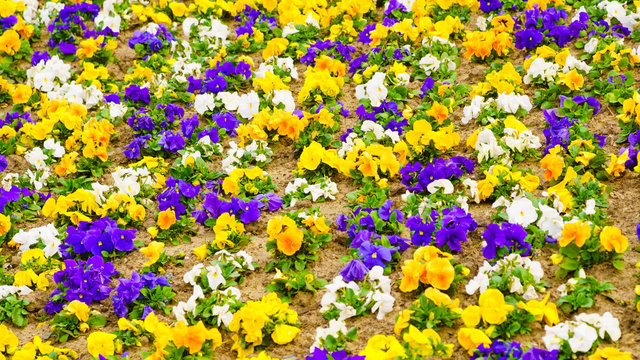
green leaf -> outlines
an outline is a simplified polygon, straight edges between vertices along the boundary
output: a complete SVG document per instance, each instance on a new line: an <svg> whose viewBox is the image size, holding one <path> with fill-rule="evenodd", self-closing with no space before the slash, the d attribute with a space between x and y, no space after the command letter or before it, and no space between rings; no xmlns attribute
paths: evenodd
<svg viewBox="0 0 640 360"><path fill-rule="evenodd" d="M619 270L623 270L624 268L624 262L620 260L613 260L612 263L613 267Z"/></svg>
<svg viewBox="0 0 640 360"><path fill-rule="evenodd" d="M107 322L107 318L101 315L93 315L91 316L90 316L87 322L87 323L91 328L96 327L100 327L105 326Z"/></svg>

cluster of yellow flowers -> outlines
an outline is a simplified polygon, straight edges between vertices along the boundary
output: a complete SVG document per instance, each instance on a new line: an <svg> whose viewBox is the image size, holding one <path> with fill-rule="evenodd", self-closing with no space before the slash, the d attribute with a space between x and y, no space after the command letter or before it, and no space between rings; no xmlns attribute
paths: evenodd
<svg viewBox="0 0 640 360"><path fill-rule="evenodd" d="M496 187L501 184L500 178L502 178L504 182L514 182L520 185L526 191L530 192L536 189L540 185L540 180L536 175L530 174L526 174L521 171L513 171L509 168L503 165L495 165L488 171L484 171L485 178L477 182L478 198L482 201L490 197L493 193Z"/></svg>
<svg viewBox="0 0 640 360"><path fill-rule="evenodd" d="M222 187L223 191L227 194L238 196L241 186L249 193L253 193L257 194L258 190L251 182L251 181L256 179L267 180L268 177L261 168L256 166L249 169L241 168L236 168L223 180Z"/></svg>
<svg viewBox="0 0 640 360"><path fill-rule="evenodd" d="M402 267L403 276L400 286L400 290L404 292L409 292L418 288L420 284L429 285L440 290L447 290L451 285L455 277L455 270L450 260L453 258L451 254L444 252L433 246L425 246L416 250L413 255L413 259L405 261Z"/></svg>
<svg viewBox="0 0 640 360"><path fill-rule="evenodd" d="M245 229L243 223L237 220L235 215L231 215L230 213L224 213L219 216L213 229L215 233L215 243L218 248L222 249L228 246L232 247L235 245L233 241L229 240L235 235L240 235L244 233Z"/></svg>
<svg viewBox="0 0 640 360"><path fill-rule="evenodd" d="M477 305L471 305L467 307L462 311L461 316L465 326L458 330L458 340L461 346L470 352L469 354L481 344L490 345L491 341L490 336L493 334L495 326L499 325L506 321L508 316L512 311L516 310L516 306L506 303L504 296L499 290L490 288L480 295ZM556 306L554 302L548 302L549 294L547 294L543 300L530 300L526 303L521 301L517 303L517 307L526 311L535 317L536 321L544 321L551 326L559 323L559 318ZM478 326L484 329L475 328Z"/></svg>
<svg viewBox="0 0 640 360"><path fill-rule="evenodd" d="M294 220L287 216L277 216L269 220L267 227L267 233L269 236L269 240L275 239L277 244L277 249L285 255L290 256L296 253L301 247L303 241L304 233L298 229L297 225Z"/></svg>
<svg viewBox="0 0 640 360"><path fill-rule="evenodd" d="M293 140L297 139L308 124L308 120L304 117L301 119L289 112L276 108L271 111L264 109L255 115L249 124L240 125L237 130L239 139L241 144L246 143L249 138L252 140L268 140L270 134L276 133L271 139L277 141L280 136L286 136Z"/></svg>
<svg viewBox="0 0 640 360"><path fill-rule="evenodd" d="M324 54L315 59L317 60L315 66L308 67L304 74L305 76L305 81L298 94L298 102L303 103L310 101L325 103L324 97L333 98L337 98L344 84L344 77L346 74L346 65L339 60L330 58Z"/></svg>
<svg viewBox="0 0 640 360"><path fill-rule="evenodd" d="M264 338L268 335L274 343L281 345L289 343L296 337L300 330L296 325L298 322L298 316L297 312L289 308L289 304L282 302L275 293L268 293L259 301L248 301L247 304L235 313L229 326L229 330L235 333L233 336L234 343L232 349L238 352L238 357L244 357L245 355L253 352L255 348L270 342Z"/></svg>
<svg viewBox="0 0 640 360"><path fill-rule="evenodd" d="M460 143L460 137L459 133L455 132L452 125L444 127L434 131L430 123L426 120L418 120L414 122L412 129L406 133L406 141L412 152L419 155L427 151L433 151L434 149L442 153L446 152L456 146Z"/></svg>
<svg viewBox="0 0 640 360"><path fill-rule="evenodd" d="M469 31L466 35L466 40L461 44L465 49L464 55L467 59L471 59L473 57L484 59L490 56L494 52L499 56L508 55L511 50L515 49L512 38L510 33L506 32L500 32L495 27L487 31Z"/></svg>
<svg viewBox="0 0 640 360"><path fill-rule="evenodd" d="M167 353L166 347L172 344L177 348L185 347L189 354L196 354L201 352L206 346L206 350L214 350L222 345L222 336L218 329L215 328L207 329L202 322L198 322L196 325L188 326L183 322L179 322L173 327L159 320L153 311L143 321L139 320L130 321L125 318L120 318L118 322L119 331L131 331L135 335L140 335L144 332L149 333L154 340L153 347L154 352L146 358L150 360L157 360L164 359ZM90 334L87 339L87 347L90 354L96 358L98 355L109 356L122 353L122 345L116 334L97 331Z"/></svg>
<svg viewBox="0 0 640 360"><path fill-rule="evenodd" d="M66 99L59 99L50 101L46 101L46 96L42 103L42 107L38 112L40 120L33 124L28 122L19 130L23 133L22 142L26 144L31 144L33 140L43 141L48 138L51 134L55 135L54 128L58 123L62 124L64 128L58 130L77 131L81 131L83 123L87 116L87 110L84 105L66 101ZM69 137L65 143L65 148L70 151L77 141L77 137Z"/></svg>
<svg viewBox="0 0 640 360"><path fill-rule="evenodd" d="M33 340L25 344L19 348L19 338L14 334L3 323L0 327L0 360L8 359L7 355L12 355L11 359L20 360L30 360L44 358L49 358L54 354L58 360L69 360L78 358L78 354L74 351L70 349L54 347L49 340L45 342L38 336L34 336Z"/></svg>

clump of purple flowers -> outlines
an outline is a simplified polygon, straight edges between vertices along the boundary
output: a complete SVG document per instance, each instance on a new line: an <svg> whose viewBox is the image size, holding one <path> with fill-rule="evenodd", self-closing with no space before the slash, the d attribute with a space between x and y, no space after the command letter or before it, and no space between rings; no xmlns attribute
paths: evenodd
<svg viewBox="0 0 640 360"><path fill-rule="evenodd" d="M527 360L556 360L558 357L558 350L550 351L534 347L526 351L522 348L520 343L514 341L512 342L505 342L499 339L497 339L492 342L491 346L487 346L484 344L480 344L477 349L475 349L470 360L490 360L494 359Z"/></svg>
<svg viewBox="0 0 640 360"><path fill-rule="evenodd" d="M210 224L215 223L215 219L224 213L228 213L237 217L242 223L247 224L256 221L261 217L261 209L265 208L271 212L275 211L281 208L282 204L282 198L273 193L261 194L252 199L244 200L233 196L230 201L219 197L216 192L211 192L204 195L203 210L194 211L193 215L198 223L204 225L208 222Z"/></svg>
<svg viewBox="0 0 640 360"><path fill-rule="evenodd" d="M391 101L389 102L383 101L380 106L372 107L372 111L367 111L364 105L361 105L357 108L356 113L362 121L369 120L380 124L386 128L396 132L401 135L405 132L403 128L408 126L408 120L402 116L402 112L398 108L398 103Z"/></svg>
<svg viewBox="0 0 640 360"><path fill-rule="evenodd" d="M350 255L352 259L341 272L342 278L362 280L369 270L376 266L384 267L394 260L394 255L407 249L410 245L407 239L400 236L404 215L398 210L391 210L393 204L391 200L387 200L380 208L370 209L358 207L349 215L340 214L337 220L338 230L347 231L349 238ZM400 256L395 256L397 261Z"/></svg>
<svg viewBox="0 0 640 360"><path fill-rule="evenodd" d="M151 54L164 51L169 49L171 42L175 40L175 39L165 25L161 24L153 31L146 31L144 32L137 30L128 42L129 47L135 50L139 54L145 55L143 56L145 61Z"/></svg>
<svg viewBox="0 0 640 360"><path fill-rule="evenodd" d="M110 253L114 250L124 252L128 252L134 249L135 245L134 242L136 229L124 230L119 228L115 220L111 220L108 216L92 222L80 221L77 227L67 226L67 236L64 243L60 247L63 258L70 258L75 254L84 254L89 253L95 256L102 256L103 252Z"/></svg>
<svg viewBox="0 0 640 360"><path fill-rule="evenodd" d="M75 55L77 49L75 44L76 40L76 36L82 35L88 31L85 21L93 21L101 9L97 4L84 3L66 5L60 11L57 17L49 23L47 29L51 34L47 44L51 48L57 48L62 54L69 55ZM97 35L93 32L83 36ZM110 31L104 35L114 34Z"/></svg>
<svg viewBox="0 0 640 360"><path fill-rule="evenodd" d="M112 297L113 301L114 311L119 317L125 317L132 311L131 316L136 319L141 317L147 308L145 293L148 297L150 290L156 289L156 287L169 287L166 293L171 293L168 280L165 276L156 276L152 273L149 273L141 275L135 271L133 271L130 279L123 278L115 289L115 293ZM162 291L166 289L157 289Z"/></svg>
<svg viewBox="0 0 640 360"><path fill-rule="evenodd" d="M195 141L207 136L215 143L220 140L217 128L213 127L201 129L197 113L188 118L184 118L185 110L176 104L159 104L153 109L149 110L143 107L128 117L127 122L136 135L133 141L126 146L123 152L129 159L135 159L141 157L143 148L161 149L167 152L174 153L185 148L189 140ZM129 91L130 88L138 85L132 85L126 89L125 98L132 101L148 101L148 89L140 88ZM167 129L179 120L180 132ZM147 90L143 94L133 91L142 91Z"/></svg>
<svg viewBox="0 0 640 360"><path fill-rule="evenodd" d="M306 49L306 54L301 57L300 60L303 64L310 66L311 65L315 65L316 58L321 55L326 55L332 58L338 58L347 61L351 61L353 53L356 51L355 46L351 45L346 45L339 41L332 41L328 39L323 41L318 40L314 43L307 46Z"/></svg>
<svg viewBox="0 0 640 360"><path fill-rule="evenodd" d="M436 180L447 179L452 181L461 177L462 175L472 173L475 167L473 161L461 156L456 156L446 160L440 158L436 159L424 166L418 162L413 163L409 163L400 170L401 180L402 184L406 186L408 191L415 192L422 192L426 191L429 184Z"/></svg>
<svg viewBox="0 0 640 360"><path fill-rule="evenodd" d="M368 66L372 62L378 63L388 61L386 62L392 63L395 61L402 61L407 57L411 56L411 51L407 48L396 48L389 58L388 51L383 51L383 47L373 47L370 51L366 52L350 61L348 70L350 74L362 73ZM366 31L366 37L375 28L375 24L370 24L365 27L365 30L360 34L361 38ZM366 43L370 43L371 39L368 39Z"/></svg>
<svg viewBox="0 0 640 360"><path fill-rule="evenodd" d="M379 208L363 208L359 206L349 215L339 214L337 220L337 227L339 231L347 231L349 238L355 239L358 232L363 230L367 230L387 235L398 234L402 231L401 226L404 219L403 213L398 210L391 210L393 204L392 200L388 200Z"/></svg>
<svg viewBox="0 0 640 360"><path fill-rule="evenodd" d="M505 222L500 225L494 224L489 225L482 235L486 243L483 249L483 256L490 261L500 259L509 254L516 253L526 256L530 256L532 245L525 240L528 235L526 231L521 225Z"/></svg>
<svg viewBox="0 0 640 360"><path fill-rule="evenodd" d="M466 242L468 232L474 231L477 227L477 223L468 212L458 207L454 206L451 208L443 209L441 213L434 209L430 214L428 219L423 219L419 214L412 216L407 219L406 225L412 232L411 242L415 245L420 246L424 246L429 245L433 242L436 247L449 251L460 252L462 242Z"/></svg>
<svg viewBox="0 0 640 360"><path fill-rule="evenodd" d="M198 92L201 93L211 93L216 94L227 90L231 88L237 88L245 85L250 81L252 74L251 65L241 60L236 64L230 61L226 61L222 62L218 61L215 67L205 71L205 79L198 79L189 75L187 92L192 93Z"/></svg>
<svg viewBox="0 0 640 360"><path fill-rule="evenodd" d="M253 8L246 4L244 11L235 16L236 21L242 24L236 28L236 33L237 37L246 34L249 36L253 35L255 29L257 29L264 33L277 27L277 21L275 17L266 15L258 10Z"/></svg>
<svg viewBox="0 0 640 360"><path fill-rule="evenodd" d="M14 211L19 212L29 208L30 204L36 203L44 204L51 196L51 194L45 194L31 190L27 187L20 187L13 185L8 191L0 187L0 213L4 213L6 214ZM6 158L0 154L0 172L4 170L7 166Z"/></svg>
<svg viewBox="0 0 640 360"><path fill-rule="evenodd" d="M64 270L57 271L53 277L57 288L53 290L45 307L45 311L49 314L53 314L62 310L65 302L70 302L76 300L80 301L86 304L90 304L94 301L100 301L108 298L113 289L110 285L111 279L118 274L112 263L106 262L99 256L94 256L85 261L78 261L70 259L64 261Z"/></svg>
<svg viewBox="0 0 640 360"><path fill-rule="evenodd" d="M193 208L193 204L200 193L201 189L201 185L194 185L181 179L177 179L169 175L165 182L167 189L157 195L158 207L160 211L163 211L169 209L173 210L177 218L180 219L182 215L186 213L188 209Z"/></svg>
<svg viewBox="0 0 640 360"><path fill-rule="evenodd" d="M342 350L331 352L325 349L321 349L316 347L304 360L365 360L365 356L354 355L352 356L347 356L346 351Z"/></svg>
<svg viewBox="0 0 640 360"><path fill-rule="evenodd" d="M578 95L570 99L563 96L560 97L560 107L556 109L543 109L545 120L549 126L543 130L546 140L545 154L556 145L560 145L566 149L573 139L577 137L583 138L583 126L590 118L598 113L601 107L600 103L593 97ZM606 137L594 133L593 137L594 143L601 147L605 144Z"/></svg>
<svg viewBox="0 0 640 360"><path fill-rule="evenodd" d="M588 29L589 14L582 12L579 14L579 18L567 25L562 25L568 14L564 9L560 10L551 7L543 11L537 6L530 10L525 10L524 14L525 21L517 20L516 25L517 32L515 34L515 47L519 49L535 49L545 41L551 43L555 43L562 49L567 43L579 37L580 31Z"/></svg>
<svg viewBox="0 0 640 360"><path fill-rule="evenodd" d="M36 121L32 119L30 113L26 112L21 114L18 112L7 112L4 119L0 119L0 127L7 126L12 128L17 131L21 129L23 125L23 121L30 122L28 123L36 124Z"/></svg>

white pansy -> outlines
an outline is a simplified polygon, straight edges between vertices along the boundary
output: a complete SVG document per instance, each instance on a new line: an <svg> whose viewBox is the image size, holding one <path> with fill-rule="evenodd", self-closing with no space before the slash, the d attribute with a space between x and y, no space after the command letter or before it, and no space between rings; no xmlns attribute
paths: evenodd
<svg viewBox="0 0 640 360"><path fill-rule="evenodd" d="M213 316L218 316L217 323L217 325L219 328L222 323L226 327L228 327L230 323L233 319L233 313L230 312L230 308L229 304L224 304L223 306L215 305L213 306L212 311L211 310Z"/></svg>
<svg viewBox="0 0 640 360"><path fill-rule="evenodd" d="M183 281L188 284L190 284L193 286L197 285L195 279L200 276L202 269L204 269L204 264L200 263L194 266L190 271L186 272L183 276Z"/></svg>
<svg viewBox="0 0 640 360"><path fill-rule="evenodd" d="M203 94L199 94L195 96L194 103L194 108L198 114L202 115L206 112L215 110L215 99L214 94L210 93Z"/></svg>
<svg viewBox="0 0 640 360"><path fill-rule="evenodd" d="M427 190L431 193L435 193L440 190L442 190L444 194L452 194L454 190L454 187L450 180L446 179L439 179L433 181L427 186Z"/></svg>
<svg viewBox="0 0 640 360"><path fill-rule="evenodd" d="M590 54L594 53L596 51L598 43L598 38L596 37L592 37L584 46L585 53L586 52Z"/></svg>
<svg viewBox="0 0 640 360"><path fill-rule="evenodd" d="M548 233L552 237L557 239L561 236L564 226L564 222L562 217L557 210L544 204L540 204L538 209L542 211L540 218L537 223L537 226L542 230Z"/></svg>
<svg viewBox="0 0 640 360"><path fill-rule="evenodd" d="M547 62L542 58L536 58L530 65L526 75L523 78L523 82L526 84L530 84L535 78L540 77L545 81L549 82L554 81L556 75L560 70L560 66L556 64L551 62Z"/></svg>
<svg viewBox="0 0 640 360"><path fill-rule="evenodd" d="M595 199L588 199L586 202L584 210L584 213L587 215L591 215L595 214L596 211L595 206L596 208L596 203Z"/></svg>
<svg viewBox="0 0 640 360"><path fill-rule="evenodd" d="M275 105L283 104L285 108L283 109L287 112L293 112L295 109L295 102L291 91L287 90L273 90L274 95L271 102Z"/></svg>
<svg viewBox="0 0 640 360"><path fill-rule="evenodd" d="M376 72L373 76L366 84L356 86L355 92L356 98L361 99L369 99L372 106L380 106L383 100L385 100L388 94L388 90L384 84L386 74L382 72Z"/></svg>
<svg viewBox="0 0 640 360"><path fill-rule="evenodd" d="M45 161L49 158L43 151L41 147L36 147L31 150L25 153L24 157L26 161L36 168L37 170L41 170L45 169L47 165Z"/></svg>
<svg viewBox="0 0 640 360"><path fill-rule="evenodd" d="M500 110L504 110L505 112L514 114L521 108L529 112L533 107L531 101L527 95L520 95L512 93L508 94L500 93L496 101L497 108Z"/></svg>
<svg viewBox="0 0 640 360"><path fill-rule="evenodd" d="M573 329L573 335L568 341L571 349L574 353L581 352L586 352L590 351L592 347L594 342L598 339L598 334L596 330L592 327L584 323L581 323Z"/></svg>
<svg viewBox="0 0 640 360"><path fill-rule="evenodd" d="M518 224L526 227L537 220L538 216L536 210L531 201L527 198L522 197L512 202L512 204L507 208L506 212L508 216L508 222Z"/></svg>
<svg viewBox="0 0 640 360"><path fill-rule="evenodd" d="M224 285L226 281L222 274L222 271L219 265L211 265L206 268L207 272L207 279L209 287L213 290L216 290L219 286Z"/></svg>
<svg viewBox="0 0 640 360"><path fill-rule="evenodd" d="M241 95L239 100L238 111L237 109L239 115L246 119L252 119L254 114L259 112L260 99L255 91L252 91L248 93Z"/></svg>
<svg viewBox="0 0 640 360"><path fill-rule="evenodd" d="M520 283L520 279L516 277L513 277L510 287L510 290L508 290L512 293L515 293L522 294L522 293L524 289L521 282Z"/></svg>
<svg viewBox="0 0 640 360"><path fill-rule="evenodd" d="M52 138L46 139L43 145L45 149L50 150L52 151L52 155L55 157L59 158L63 156L65 154L65 150L61 143Z"/></svg>
<svg viewBox="0 0 640 360"><path fill-rule="evenodd" d="M382 320L387 313L393 311L393 306L395 302L395 298L391 294L378 291L376 291L372 298L373 298L374 304L371 310L372 313L378 312L378 315L375 317L379 320Z"/></svg>

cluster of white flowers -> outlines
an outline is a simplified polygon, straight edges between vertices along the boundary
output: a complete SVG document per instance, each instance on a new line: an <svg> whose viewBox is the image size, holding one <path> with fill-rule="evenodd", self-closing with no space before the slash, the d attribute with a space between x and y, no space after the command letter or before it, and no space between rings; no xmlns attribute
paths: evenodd
<svg viewBox="0 0 640 360"><path fill-rule="evenodd" d="M230 174L235 169L245 163L254 161L263 164L269 163L272 159L273 151L268 145L267 141L257 140L253 140L244 147L241 147L233 140L229 142L229 150L227 150L227 156L222 161L222 168L225 173Z"/></svg>
<svg viewBox="0 0 640 360"><path fill-rule="evenodd" d="M45 3L41 9L38 9L38 1L30 0L25 2L25 11L23 15L26 22L32 24L40 26L43 25L48 25L52 20L56 18L61 10L65 7L65 3L50 1Z"/></svg>
<svg viewBox="0 0 640 360"><path fill-rule="evenodd" d="M360 85L356 86L355 95L358 100L362 99L366 99L370 100L372 106L381 106L382 101L386 99L388 94L388 90L384 83L385 83L386 74L382 72L376 72L373 76L367 83Z"/></svg>
<svg viewBox="0 0 640 360"><path fill-rule="evenodd" d="M120 15L118 15L115 9L115 4L118 4L122 2L122 0L105 0L102 6L100 11L94 20L94 23L102 29L106 28L110 28L114 32L120 32L120 28L122 20Z"/></svg>
<svg viewBox="0 0 640 360"><path fill-rule="evenodd" d="M551 327L545 325L545 335L542 339L547 349L552 350L560 349L564 343L568 343L573 353L586 353L592 350L594 342L600 339L604 340L607 336L613 341L619 340L621 336L621 331L619 325L619 320L613 316L609 311L601 315L597 313L588 314L584 313L577 315L573 321L566 321Z"/></svg>
<svg viewBox="0 0 640 360"><path fill-rule="evenodd" d="M381 266L375 266L369 272L366 280L369 284L372 290L366 290L353 281L346 283L340 275L336 276L331 283L326 285L325 288L328 292L324 294L321 300L321 307L320 311L324 313L336 308L340 311L338 320L343 321L356 315L356 309L345 301L341 296L343 293L342 289L351 289L359 299L364 300L364 306L372 305L371 309L371 313L377 313L377 320L383 319L385 315L393 310L395 299L391 294L391 279L383 274L384 270Z"/></svg>
<svg viewBox="0 0 640 360"><path fill-rule="evenodd" d="M485 128L479 132L475 146L475 148L478 152L478 163L493 159L497 159L507 153L505 149L502 148L493 132L489 128Z"/></svg>
<svg viewBox="0 0 640 360"><path fill-rule="evenodd" d="M306 19L304 24L295 24L292 22L288 23L283 29L282 34L282 38L285 38L293 34L299 33L299 31L296 27L296 25L300 25L311 26L319 29L320 27L317 17L317 15L313 13L309 13Z"/></svg>
<svg viewBox="0 0 640 360"><path fill-rule="evenodd" d="M226 46L229 42L228 38L231 33L228 26L223 23L218 19L213 18L207 21L201 20L191 17L184 19L182 25L182 29L187 39L191 37L193 26L195 26L197 37L202 40L206 40L210 45L219 46L219 45Z"/></svg>
<svg viewBox="0 0 640 360"><path fill-rule="evenodd" d="M315 340L313 344L310 348L310 352L314 352L314 348L321 348L324 340L328 337L331 336L338 339L342 335L346 335L350 329L347 330L346 323L342 320L333 319L329 321L329 326L326 328L318 327L316 330L316 335Z"/></svg>
<svg viewBox="0 0 640 360"><path fill-rule="evenodd" d="M612 19L616 19L621 25L630 30L633 30L635 26L640 20L640 14L632 12L626 9L622 3L615 1L602 1L598 3L598 9L604 9L607 13L606 21L610 23Z"/></svg>
<svg viewBox="0 0 640 360"><path fill-rule="evenodd" d="M475 144L475 148L478 152L478 162L488 161L494 159L500 159L500 163L510 166L512 162L511 152L522 153L528 150L535 150L541 147L540 139L529 130L517 130L509 127L505 127L502 138L498 139L492 130L488 128L481 130L478 134L477 140Z"/></svg>
<svg viewBox="0 0 640 360"><path fill-rule="evenodd" d="M33 290L27 286L26 285L18 286L4 285L0 285L0 300L1 300L9 295L13 294L17 294L23 296L23 295L27 295L33 292Z"/></svg>
<svg viewBox="0 0 640 360"><path fill-rule="evenodd" d="M455 62L451 59L445 58L441 60L432 54L428 54L423 57L419 60L419 65L428 77L434 72L437 72L440 68L442 64L446 65L447 71L455 71L457 66Z"/></svg>
<svg viewBox="0 0 640 360"><path fill-rule="evenodd" d="M554 82L557 74L560 70L560 66L555 63L546 61L542 58L536 58L530 65L526 75L523 78L523 84L530 84L535 78L540 77L545 81L550 82Z"/></svg>
<svg viewBox="0 0 640 360"><path fill-rule="evenodd" d="M496 101L493 99L489 99L485 101L484 97L479 95L475 95L471 101L471 103L463 108L463 116L461 120L462 124L466 124L470 121L478 117L484 109L490 106L490 105Z"/></svg>
<svg viewBox="0 0 640 360"><path fill-rule="evenodd" d="M508 222L518 224L526 228L526 227L535 222L538 228L544 231L552 237L557 238L561 236L565 222L557 209L543 204L538 204L537 209L531 200L525 197L516 198L512 203L503 197L499 197L494 204L494 207L499 206L506 206L506 212L508 216ZM538 216L538 210L542 213Z"/></svg>
<svg viewBox="0 0 640 360"><path fill-rule="evenodd" d="M174 315L178 321L182 321L186 323L185 316L188 313L195 315L198 300L206 298L204 292L201 286L197 283L197 279L201 276L206 276L209 288L213 292L213 296L239 302L241 298L241 293L239 289L235 287L224 288L226 281L222 275L222 271L219 265L212 265L206 266L200 262L194 266L191 270L184 274L183 279L184 282L193 286L193 292L187 301L180 301L172 310ZM245 269L253 271L252 257L244 251L240 251L235 254L222 250L212 256L220 261L231 264L238 269ZM214 305L211 310L213 316L217 316L217 326L228 326L233 318L228 302L221 305Z"/></svg>
<svg viewBox="0 0 640 360"><path fill-rule="evenodd" d="M583 61L580 60L574 57L573 55L569 54L565 60L565 65L562 69L563 73L567 73L574 69L581 70L588 73L593 68Z"/></svg>
<svg viewBox="0 0 640 360"><path fill-rule="evenodd" d="M515 129L509 128L504 128L504 135L502 139L507 146L513 151L519 152L521 153L529 149L534 150L538 149L542 146L539 137L535 135L529 130L519 131Z"/></svg>
<svg viewBox="0 0 640 360"><path fill-rule="evenodd" d="M44 255L48 258L56 254L60 255L59 247L62 243L58 237L59 233L56 227L52 223L47 225L31 229L27 231L20 229L14 236L12 240L16 243L20 245L19 248L20 253L21 253L29 249L32 245L40 244L44 245Z"/></svg>
<svg viewBox="0 0 640 360"><path fill-rule="evenodd" d="M512 93L508 94L503 93L499 93L496 102L497 108L506 112L514 114L521 108L529 112L533 107L530 98L525 94L521 95Z"/></svg>
<svg viewBox="0 0 640 360"><path fill-rule="evenodd" d="M526 75L522 78L525 84L530 84L535 79L539 77L544 81L549 82L555 82L555 78L558 72L562 71L563 73L567 73L574 69L580 70L588 72L593 68L583 61L576 58L572 55L568 55L565 61L565 66L561 69L559 65L553 62L548 62L541 58L537 58L531 63ZM598 42L597 38L592 38L585 46L585 51L590 52L588 51L594 52Z"/></svg>
<svg viewBox="0 0 640 360"><path fill-rule="evenodd" d="M273 56L264 61L255 72L256 78L264 77L267 72L274 72L274 67L277 67L286 72L290 75L292 79L298 79L298 73L293 60L291 57L277 57Z"/></svg>
<svg viewBox="0 0 640 360"><path fill-rule="evenodd" d="M195 78L199 78L202 73L202 64L195 62L191 62L188 57L178 57L172 66L172 71L173 73L172 78L181 83L187 82L188 77L192 76Z"/></svg>
<svg viewBox="0 0 640 360"><path fill-rule="evenodd" d="M196 95L194 102L194 107L197 113L201 115L208 111L216 111L216 100L222 102L222 103L227 111L236 111L241 116L246 119L252 119L254 114L259 113L260 99L257 93L253 90L248 93L240 95L236 92L221 92L216 95L210 93L200 94Z"/></svg>
<svg viewBox="0 0 640 360"><path fill-rule="evenodd" d="M123 168L119 167L111 174L114 181L114 186L117 190L118 193L125 194L132 197L138 195L143 185L148 185L153 186L156 182L156 178L149 170L146 166L145 167L129 168Z"/></svg>
<svg viewBox="0 0 640 360"><path fill-rule="evenodd" d="M52 58L46 61L42 60L35 66L33 66L27 70L27 84L42 92L46 92L49 99L54 100L63 98L70 102L84 104L89 109L103 101L103 93L94 85L87 87L83 87L82 85L68 82L71 76L71 66L60 59L57 54L52 57Z"/></svg>
<svg viewBox="0 0 640 360"><path fill-rule="evenodd" d="M50 92L64 84L68 82L71 76L71 66L60 59L58 55L54 55L52 58L46 61L42 60L36 65L31 67L26 71L28 80L28 84L40 91L45 92Z"/></svg>
<svg viewBox="0 0 640 360"><path fill-rule="evenodd" d="M239 251L236 253L231 253L225 250L219 250L211 256L216 260L233 265L237 269L241 269L251 271L255 270L253 263L253 258L250 254L243 250Z"/></svg>
<svg viewBox="0 0 640 360"><path fill-rule="evenodd" d="M291 194L295 194L298 190L302 190L304 194L310 194L313 202L315 202L321 198L325 200L335 200L335 196L338 192L337 184L329 178L325 178L314 184L309 184L307 180L303 178L294 178L293 181L289 182L285 189L285 195ZM290 206L295 206L295 205L299 199L292 195Z"/></svg>
<svg viewBox="0 0 640 360"><path fill-rule="evenodd" d="M520 295L526 300L537 299L538 295L536 288L533 284L527 284L526 290L521 281L525 281L513 275L512 270L517 267L521 267L531 274L535 283L541 282L544 277L544 272L541 265L538 261L534 261L527 257L522 257L518 254L510 254L504 258L497 261L493 266L485 260L482 266L478 269L478 273L465 287L467 294L472 295L477 292L482 293L488 289L491 277L510 274L510 292Z"/></svg>
<svg viewBox="0 0 640 360"><path fill-rule="evenodd" d="M361 126L361 131L365 133L371 133L375 136L375 140L382 140L388 138L395 144L401 141L399 133L390 129L386 129L381 125L377 123L370 120L365 120Z"/></svg>

